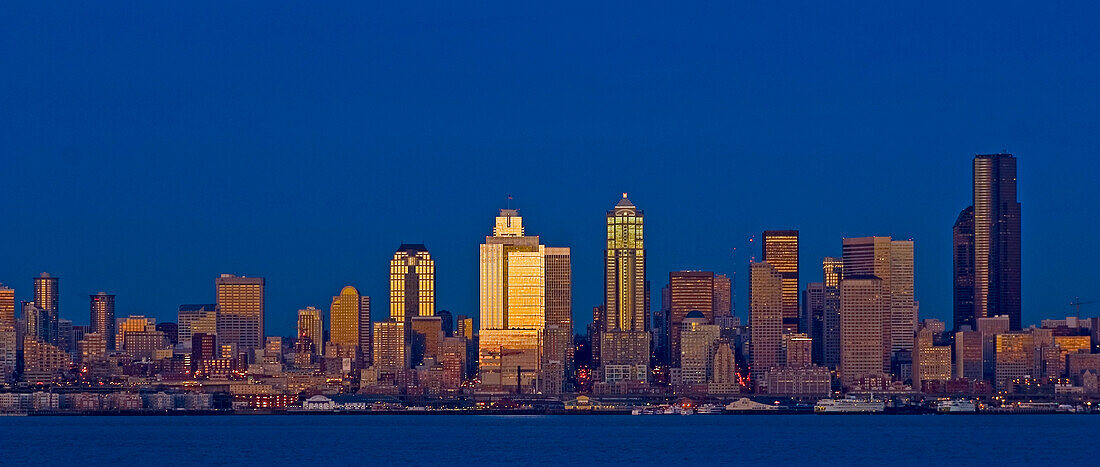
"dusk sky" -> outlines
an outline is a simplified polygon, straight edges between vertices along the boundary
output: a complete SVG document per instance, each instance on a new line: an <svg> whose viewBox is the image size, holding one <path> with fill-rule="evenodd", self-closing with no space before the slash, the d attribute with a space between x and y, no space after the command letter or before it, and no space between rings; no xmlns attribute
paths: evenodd
<svg viewBox="0 0 1100 467"><path fill-rule="evenodd" d="M1018 158L1023 247L1023 323L1070 315L1072 298L1100 299L1100 248L1096 247L1100 122L1100 8L1094 2L1034 2L883 4L876 2L785 2L781 5L663 2L516 4L509 2L417 2L413 5L235 3L98 2L58 6L8 3L0 17L0 181L5 192L0 205L0 280L29 301L32 278L44 270L61 277L61 318L88 323L88 293L117 293L117 316L141 314L172 322L181 303L213 303L215 276L230 273L267 278L267 335L292 335L298 308L323 307L348 283L372 297L374 320L388 313L387 263L399 243L425 243L437 261L437 308L478 316L478 248L511 193L528 230L548 245L572 247L574 314L577 330L591 321L591 308L603 301L604 215L624 192L644 211L654 307L671 270L700 269L736 275L737 314L746 317L748 238L766 229L800 229L802 284L819 280L822 256L839 256L842 237L885 235L916 240L916 293L922 318L951 319L951 225L971 200L972 155L1008 151ZM1086 317L1100 314L1099 304L1081 308Z"/></svg>

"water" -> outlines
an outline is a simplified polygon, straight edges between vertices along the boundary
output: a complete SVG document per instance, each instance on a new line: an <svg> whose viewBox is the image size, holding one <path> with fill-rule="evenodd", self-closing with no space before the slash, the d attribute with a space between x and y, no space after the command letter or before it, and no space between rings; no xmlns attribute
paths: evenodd
<svg viewBox="0 0 1100 467"><path fill-rule="evenodd" d="M943 416L929 415L900 416L812 415L686 416L343 416L305 415L297 416L61 417L0 417L0 465L59 463L134 465L262 465L274 463L293 465L363 465L514 464L529 465L611 463L662 464L847 464L879 465L1023 464L1044 465L1067 462L1090 465L1095 461L1094 446L1100 431L1100 416L1060 415Z"/></svg>

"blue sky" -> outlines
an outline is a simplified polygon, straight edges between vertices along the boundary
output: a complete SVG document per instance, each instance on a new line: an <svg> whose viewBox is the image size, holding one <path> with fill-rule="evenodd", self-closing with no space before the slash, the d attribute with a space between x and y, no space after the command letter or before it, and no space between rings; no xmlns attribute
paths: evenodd
<svg viewBox="0 0 1100 467"><path fill-rule="evenodd" d="M438 306L458 314L477 315L477 247L511 193L529 229L550 245L574 248L574 315L580 329L602 297L603 216L624 190L647 215L649 276L657 292L672 269L706 269L737 274L738 313L745 316L746 238L765 229L801 229L803 283L819 279L820 257L839 254L841 236L886 235L914 239L920 316L951 320L950 229L958 211L971 203L970 164L973 154L1008 151L1018 155L1023 225L1024 323L1068 315L1073 296L1100 299L1100 255L1095 246L1100 135L1100 31L1094 2L883 5L875 2L787 2L765 5L657 2L525 4L502 2L417 2L413 5L251 3L247 2L52 4L8 4L0 20L0 152L4 153L0 280L28 299L32 277L45 270L62 277L62 317L87 323L87 295L102 290L117 294L118 312L174 320L178 304L213 301L213 278L224 272L267 277L267 333L289 336L299 307L323 306L347 283L374 297L376 320L386 313L387 261L400 242L424 242L438 260Z"/></svg>

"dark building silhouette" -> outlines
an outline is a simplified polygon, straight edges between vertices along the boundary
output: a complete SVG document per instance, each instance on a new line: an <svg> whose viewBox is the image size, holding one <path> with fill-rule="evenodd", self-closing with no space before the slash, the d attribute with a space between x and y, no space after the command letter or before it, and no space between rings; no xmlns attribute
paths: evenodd
<svg viewBox="0 0 1100 467"><path fill-rule="evenodd" d="M963 210L959 215L953 227L953 304L954 330L961 330L963 325L969 325L973 331L976 327L974 300L974 260L974 208L970 206Z"/></svg>
<svg viewBox="0 0 1100 467"><path fill-rule="evenodd" d="M436 312L436 316L440 317L442 321L441 326L445 337L453 337L454 331L454 319L452 313L447 310L439 310Z"/></svg>
<svg viewBox="0 0 1100 467"><path fill-rule="evenodd" d="M1010 154L976 155L973 162L974 254L974 313L976 317L1008 316L1011 330L1021 330L1021 205L1017 202L1016 159Z"/></svg>

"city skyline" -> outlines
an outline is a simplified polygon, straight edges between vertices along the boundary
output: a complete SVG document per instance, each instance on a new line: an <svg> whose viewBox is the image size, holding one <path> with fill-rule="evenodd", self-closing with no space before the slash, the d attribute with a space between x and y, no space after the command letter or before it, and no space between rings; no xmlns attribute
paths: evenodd
<svg viewBox="0 0 1100 467"><path fill-rule="evenodd" d="M744 255L749 260L741 265L731 264L728 269L718 269L714 270L714 274L732 274L735 278L739 276L742 277L739 284L734 284L734 303L741 306L735 306L735 316L739 316L748 319L748 296L749 284L747 279L749 275L749 266L754 259L758 261L766 256L767 241L768 235L786 235L794 238L794 247L792 255L796 258L802 257L796 266L799 268L804 268L803 264L806 262L820 261L817 256L811 255L800 254L798 245L799 229L793 230L766 230L763 235L758 236L754 235L749 237L747 242L744 242L745 248L749 249L747 253L738 250L736 246L732 247L731 258L735 258L739 255ZM50 294L48 300L58 300L58 292L56 289L66 290L56 286L59 275L45 272L33 278L35 287L31 289L33 293L28 297L29 301L41 300L43 298L38 296L41 292L39 284L54 284L48 292ZM945 311L933 312L929 314L920 313L920 318L935 318L954 323L958 299L956 297L958 294L957 286L949 285L947 288L950 294L948 298L951 301ZM585 319L586 312L577 312L578 307L582 308L586 305L580 304L575 299L573 302L573 312L574 332L584 332L585 327L591 322L590 319ZM955 260L954 256L958 255L958 227L965 214L972 211L972 207L965 211L955 222L954 226L948 226L947 229L951 229L947 235L951 236L954 231L953 247L956 251L949 251L947 254ZM167 314L160 314L153 312L138 313L132 312L119 312L115 315L120 317L130 315L147 315L167 321L175 319L175 313ZM410 244L402 243L398 249L397 255L405 254L404 252L419 249L425 254L427 254L422 244ZM799 287L797 292L800 298L806 286L816 281L812 276L799 280L795 271L794 276ZM280 323L284 318L278 314L283 310L272 310L269 306L261 318L262 320L272 316L272 311L275 311L275 315ZM294 334L294 332L284 332L270 329L265 327L263 333L267 335L285 335L289 336ZM392 296L393 278L389 276L389 285L381 291L378 291L376 296L385 297L384 291L388 291ZM298 308L303 308L309 306L316 306L320 308L325 308L329 306L320 301L316 303L301 304ZM911 257L915 257L913 262L920 264L920 254L913 254L912 240L910 241L909 254ZM826 258L832 254L839 256L841 250L840 245L847 241L848 236L838 240L844 240L844 242L839 241L835 253L830 252L830 255L823 256ZM1013 186L1015 183L1015 163L1016 159L1009 153L1008 156L1012 162L1012 170ZM261 287L264 280L262 273L256 275L241 275L242 278L254 278L261 280ZM385 314L379 315L376 314L371 321L377 322L386 319L389 315ZM921 274L910 271L909 274L917 278L913 281L917 283L926 282L919 279ZM974 155L975 164L980 160L985 160L992 156L980 155ZM76 313L77 319L72 321L75 324L90 324L82 322L82 314ZM288 327L293 331L294 326L293 322L297 320L297 307L292 314L292 325ZM9 286L16 290L16 294L17 300L24 297L19 292L22 288L14 286ZM959 265L952 263L953 268L949 273L953 276L958 274L957 269ZM434 288L434 261L428 259L431 268L433 279L431 280ZM700 268L684 268L679 271L703 271L706 269ZM510 206L514 203L512 195L508 195L506 204ZM1038 323L1030 323L1027 319L1027 314L1024 314L1023 327L1028 325ZM620 204L624 201L630 206L632 206L625 196L629 193L624 192ZM200 302L206 299L202 297L196 298L187 302ZM654 312L660 311L658 306L651 306L649 311ZM647 271L646 280L652 280L652 272ZM345 282L341 287L351 287L354 285L350 282ZM434 309L434 293L430 296L433 301L428 307ZM73 320L69 313L59 318ZM392 307L395 306L392 299L386 305L390 307L392 313ZM1039 313L1038 318L1053 316L1048 313L1046 315ZM916 251L921 252L922 243L918 243ZM801 304L797 304L797 312L801 315ZM789 322L797 325L798 318L795 318ZM392 276L393 261L398 261L394 258L391 262L391 274ZM784 290L785 297L789 296L785 285ZM925 295L918 289L918 297ZM1017 211L1017 218L1016 222L1019 223L1018 216L1019 207L1016 207ZM224 276L232 276L232 274L220 273ZM442 305L439 309L448 308L446 305ZM745 291L741 294L737 294L737 290ZM53 309L52 313L58 313L58 309ZM362 296L369 296L372 294L363 293ZM517 213L521 210L517 208L513 210ZM1013 328L1019 328L1020 324L1016 324ZM1012 188L1013 195L1015 192L1015 185ZM786 317L789 312L785 310L784 315ZM476 317L477 313L470 313L472 315ZM1069 307L1068 299L1065 306ZM810 270L814 270L811 263ZM978 170L976 164L974 171ZM666 282L660 286L668 285ZM55 303L53 308L58 308ZM8 285L15 281L9 281ZM1068 310L1065 314L1069 316ZM933 292L932 295L939 295ZM0 284L5 283L0 280ZM266 291L264 297L266 301ZM1025 305L1024 310L1028 310ZM783 318L786 323L787 318ZM1024 245L1028 245L1025 241ZM48 312L51 310L43 310ZM787 305L784 305L786 310ZM659 278L657 281L661 282Z"/></svg>

